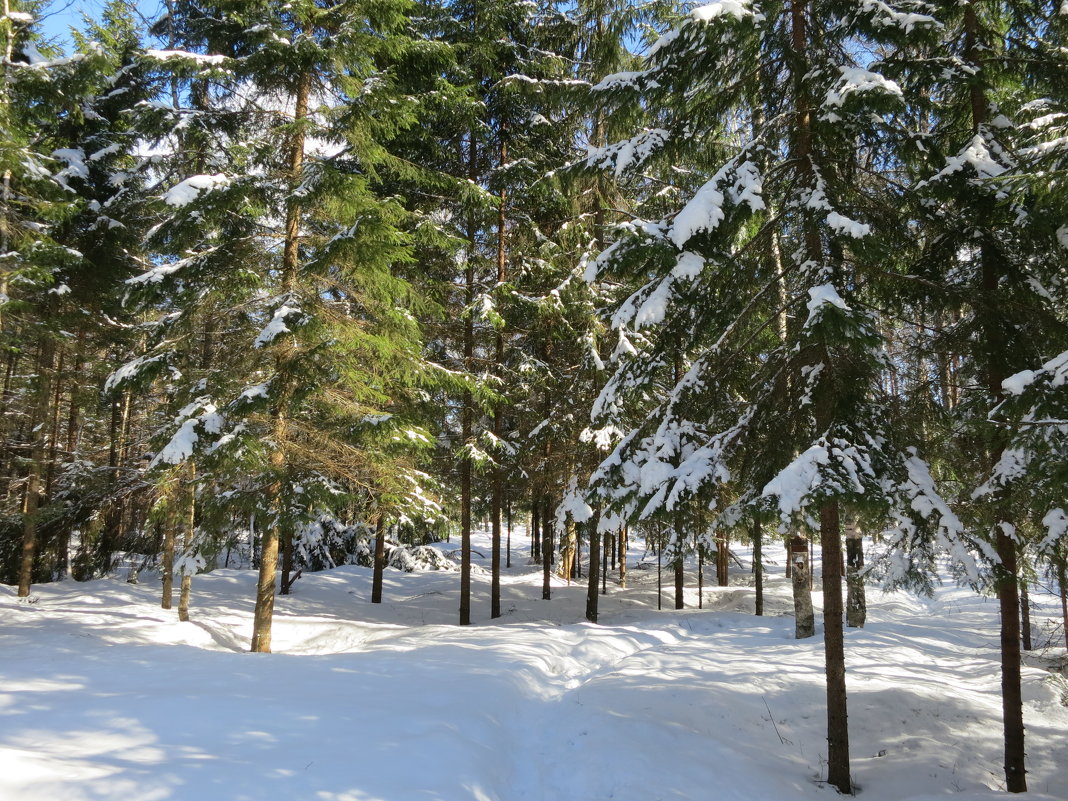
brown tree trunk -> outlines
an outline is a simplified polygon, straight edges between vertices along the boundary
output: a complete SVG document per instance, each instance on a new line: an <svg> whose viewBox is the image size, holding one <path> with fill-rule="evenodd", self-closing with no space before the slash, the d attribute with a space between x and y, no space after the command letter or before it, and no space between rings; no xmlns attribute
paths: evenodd
<svg viewBox="0 0 1068 801"><path fill-rule="evenodd" d="M600 578L600 556L601 536L599 530L600 513L597 509L590 521L586 524L589 528L590 560L588 574L588 588L586 606L586 619L592 623L598 623L598 585Z"/></svg>
<svg viewBox="0 0 1068 801"><path fill-rule="evenodd" d="M495 457L495 463L493 471L491 495L491 535L492 539L491 570L491 620L501 617L501 595L500 572L502 499L504 476L500 461L504 454L500 450ZM497 227L497 286L503 285L506 277L506 207L507 195L506 190L504 186L500 188ZM498 376L503 380L504 350L504 338L501 330L497 330L495 338L495 368ZM493 413L493 433L498 444L503 436L503 426L502 411L500 404L496 404ZM500 163L503 168L507 162L507 143L502 139L500 146ZM502 137L506 128L502 125Z"/></svg>
<svg viewBox="0 0 1068 801"><path fill-rule="evenodd" d="M272 413L272 449L270 462L275 477L266 494L275 513L275 521L263 531L251 648L252 652L270 653L271 645L276 576L278 565L280 530L279 522L284 518L283 476L287 468L286 442L288 435L288 420L294 387L290 372L297 353L292 343L284 342L278 346L275 357L276 371L279 383L277 403ZM302 176L305 153L305 131L302 123L307 117L313 77L309 69L299 75L295 93L294 127L289 147L289 186L294 190L299 186ZM285 237L282 262L282 285L286 291L293 292L297 287L302 214L303 208L298 194L292 190L287 201Z"/></svg>
<svg viewBox="0 0 1068 801"><path fill-rule="evenodd" d="M753 519L752 524L753 562L755 581L755 614L762 617L764 613L764 574L762 560L762 533L761 524L758 519Z"/></svg>
<svg viewBox="0 0 1068 801"><path fill-rule="evenodd" d="M629 530L625 526L621 531L619 537L619 586L626 589L627 563L627 552L629 541Z"/></svg>
<svg viewBox="0 0 1068 801"><path fill-rule="evenodd" d="M1026 579L1021 576L1020 583L1021 634L1022 649L1026 651L1032 651L1032 643L1028 583Z"/></svg>
<svg viewBox="0 0 1068 801"><path fill-rule="evenodd" d="M65 351L61 346L59 350L58 364L56 368L54 382L55 388L52 403L52 411L48 442L48 451L46 475L44 485L44 496L50 499L52 492L52 486L56 468L60 421L60 413L63 387Z"/></svg>
<svg viewBox="0 0 1068 801"><path fill-rule="evenodd" d="M470 390L464 390L461 420L461 435L463 451L460 468L461 490L461 563L459 617L459 625L469 625L471 621L471 545L472 523L472 464L468 449L473 431L473 398ZM465 303L467 311L465 315L463 337L463 359L465 371L469 374L473 371L474 335L473 305L475 298L474 258L477 246L476 226L473 211L468 213L467 230L467 255L465 269ZM473 128L469 133L468 178L474 185L478 179L476 136Z"/></svg>
<svg viewBox="0 0 1068 801"><path fill-rule="evenodd" d="M792 565L792 585L795 616L795 639L801 639L811 637L815 635L815 626L809 577L811 566L809 559L808 541L800 537L793 537L790 542L789 560Z"/></svg>
<svg viewBox="0 0 1068 801"><path fill-rule="evenodd" d="M371 603L382 603L384 571L385 563L385 534L384 515L379 515L376 525L376 531L373 560L373 575Z"/></svg>
<svg viewBox="0 0 1068 801"><path fill-rule="evenodd" d="M855 524L850 524L847 530L846 542L847 586L846 621L847 625L854 628L863 627L866 621L866 597L863 577L862 573L864 566L863 543L861 535Z"/></svg>
<svg viewBox="0 0 1068 801"><path fill-rule="evenodd" d="M1062 615L1062 624L1066 650L1068 650L1068 577L1066 569L1066 559L1062 557L1057 566L1057 579L1059 587L1059 595L1061 603Z"/></svg>
<svg viewBox="0 0 1068 801"><path fill-rule="evenodd" d="M164 538L162 556L162 585L161 608L168 610L172 608L173 600L173 583L177 528L177 505L179 494L179 490L173 490L166 501L167 505L164 524Z"/></svg>
<svg viewBox="0 0 1068 801"><path fill-rule="evenodd" d="M719 586L724 587L729 586L729 549L728 538L725 533L718 533L717 538L716 567L717 575L717 582Z"/></svg>
<svg viewBox="0 0 1068 801"><path fill-rule="evenodd" d="M827 782L845 794L853 793L849 767L849 748L844 643L842 586L842 552L838 502L826 500L820 508L820 525L822 560L822 585L824 600L825 657L826 661L828 741L828 771Z"/></svg>
<svg viewBox="0 0 1068 801"><path fill-rule="evenodd" d="M1001 563L996 583L1001 619L1002 689L1006 787L1010 793L1026 792L1025 742L1022 703L1020 616L1016 543L1006 528L1007 523L996 526L995 549ZM995 403L1003 399L1002 380L1008 376L1006 346L1001 326L999 288L1004 271L992 242L985 242L980 245L983 345L986 350L986 386ZM976 70L971 78L970 93L973 133L977 134L987 121L988 107L982 76L984 48L980 38L979 22L973 4L964 5L965 59ZM989 462L996 465L1004 448L1004 439L1000 432L992 430Z"/></svg>
<svg viewBox="0 0 1068 801"><path fill-rule="evenodd" d="M18 580L18 597L28 597L31 587L37 535L37 520L41 495L41 481L45 450L45 440L44 423L48 418L55 350L55 341L46 333L41 340L39 351L37 375L34 381L31 433L32 440L29 469L22 510L23 516L23 530L20 565Z"/></svg>
<svg viewBox="0 0 1068 801"><path fill-rule="evenodd" d="M183 551L188 552L195 542L195 523L196 503L195 480L195 467L191 461L188 465L188 491L186 498L185 542ZM189 622L189 607L191 591L192 575L187 566L183 566L181 578L178 612L179 621Z"/></svg>
<svg viewBox="0 0 1068 801"><path fill-rule="evenodd" d="M531 517L531 556L535 564L540 564L542 560L541 537L541 525L539 504L536 499L532 504Z"/></svg>
<svg viewBox="0 0 1068 801"><path fill-rule="evenodd" d="M542 563L543 573L542 600L551 600L551 568L553 553L553 524L549 516L550 501L545 497L542 507L542 528L541 532L542 546Z"/></svg>

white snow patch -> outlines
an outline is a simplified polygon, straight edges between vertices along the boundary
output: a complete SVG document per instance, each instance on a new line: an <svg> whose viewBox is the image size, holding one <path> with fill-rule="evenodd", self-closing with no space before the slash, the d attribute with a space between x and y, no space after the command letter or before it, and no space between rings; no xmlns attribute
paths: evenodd
<svg viewBox="0 0 1068 801"><path fill-rule="evenodd" d="M189 177L168 190L165 194L163 199L169 206L182 207L194 201L201 192L210 192L230 184L232 180L224 174L219 173L211 175L197 175Z"/></svg>

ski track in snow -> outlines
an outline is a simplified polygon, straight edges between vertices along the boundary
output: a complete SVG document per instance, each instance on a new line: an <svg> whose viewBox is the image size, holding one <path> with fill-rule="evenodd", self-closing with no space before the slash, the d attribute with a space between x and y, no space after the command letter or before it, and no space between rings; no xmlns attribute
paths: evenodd
<svg viewBox="0 0 1068 801"><path fill-rule="evenodd" d="M503 619L488 621L488 574L474 571L475 626L457 628L458 573L386 573L385 604L370 605L370 571L356 566L305 575L277 605L272 656L248 654L255 581L252 571L222 570L195 578L190 623L159 607L156 579L136 586L117 580L39 585L36 604L18 603L12 587L0 587L0 798L22 801L463 801L696 801L831 798L837 794L819 782L826 749L822 637L794 641L789 586L772 567L763 618L754 617L749 575L738 571L730 588L705 587L705 608L697 611L693 570L687 573L687 610L674 612L670 573L664 572L664 611L656 612L656 570L637 568L641 550L632 549L627 591L611 586L601 601L601 626L583 622L586 587L554 578L553 601L540 601L540 569L519 556L503 579ZM996 601L946 586L931 599L869 590L869 623L846 634L852 769L863 798L878 801L984 800L999 797L1001 736ZM1031 799L1068 799L1068 710L1059 699L1068 686L1041 670L1024 668ZM1052 599L1041 595L1040 617L1057 613ZM481 534L475 550L489 556ZM781 566L782 549L768 548Z"/></svg>

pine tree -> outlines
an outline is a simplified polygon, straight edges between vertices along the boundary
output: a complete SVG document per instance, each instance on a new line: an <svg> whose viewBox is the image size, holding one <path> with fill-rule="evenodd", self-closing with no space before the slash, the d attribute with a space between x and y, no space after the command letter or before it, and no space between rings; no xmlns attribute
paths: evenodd
<svg viewBox="0 0 1068 801"><path fill-rule="evenodd" d="M367 486L382 494L410 477L371 445L383 426L414 442L428 439L404 414L414 408L404 398L415 391L423 373L415 315L419 302L394 269L411 259L406 212L398 199L380 194L380 175L402 167L385 146L396 132L414 124L414 98L396 96L393 67L409 42L403 34L407 5L346 3L323 9L313 4L206 8L179 4L168 21L178 48L147 54L191 84L192 108L172 107L164 115L201 129L204 143L191 163L187 153L175 148L152 235L153 245L171 256L132 281L145 292L145 303L166 303L150 350L113 376L112 389L126 381L145 380L190 358L174 346L199 331L226 336L226 361L195 382L173 386L178 413L153 462L160 466L198 460L198 479L228 486L226 504L255 514L262 531L253 651L269 651L277 565L281 550L284 590L293 582L297 532L325 509L337 508L346 492ZM160 135L173 146L182 139L180 126Z"/></svg>

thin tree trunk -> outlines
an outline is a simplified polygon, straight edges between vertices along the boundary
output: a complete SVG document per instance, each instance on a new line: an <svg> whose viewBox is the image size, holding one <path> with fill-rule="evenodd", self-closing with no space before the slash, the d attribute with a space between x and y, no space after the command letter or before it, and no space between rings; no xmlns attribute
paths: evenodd
<svg viewBox="0 0 1068 801"><path fill-rule="evenodd" d="M539 502L535 499L532 504L531 517L531 556L535 564L540 564L542 560L541 537L541 526Z"/></svg>
<svg viewBox="0 0 1068 801"><path fill-rule="evenodd" d="M492 544L491 567L491 620L501 617L501 599L500 570L502 497L504 476L500 461L504 452L498 452L493 471L491 495L491 530ZM497 286L503 285L506 277L506 207L507 195L506 190L504 186L500 188L497 227ZM504 341L503 332L498 329L495 338L495 367L498 377L503 380L504 350ZM501 405L496 403L493 413L493 432L496 442L500 442L503 437L503 418ZM500 146L500 163L503 168L507 162L507 143L502 139ZM502 138L507 127L502 125Z"/></svg>
<svg viewBox="0 0 1068 801"><path fill-rule="evenodd" d="M755 614L762 617L764 613L764 573L762 561L762 528L759 519L754 518L752 522L753 565L755 580Z"/></svg>
<svg viewBox="0 0 1068 801"><path fill-rule="evenodd" d="M588 575L588 587L586 607L586 619L592 623L598 623L598 584L601 576L600 571L601 563L600 556L601 536L599 530L600 513L598 508L587 524L589 528L590 560Z"/></svg>
<svg viewBox="0 0 1068 801"><path fill-rule="evenodd" d="M1068 585L1068 575L1066 575L1066 559L1062 557L1057 565L1057 579L1059 587L1059 595L1061 603L1062 617L1062 624L1066 650L1068 650Z"/></svg>
<svg viewBox="0 0 1068 801"><path fill-rule="evenodd" d="M195 515L196 511L195 466L191 461L188 465L188 487L185 528L185 541L183 551L188 552L195 542ZM179 620L183 622L189 622L189 605L190 601L192 577L188 564L184 564L181 577L180 593L178 611Z"/></svg>
<svg viewBox="0 0 1068 801"><path fill-rule="evenodd" d="M619 542L619 587L626 589L627 564L627 551L629 543L629 529L625 527L620 531Z"/></svg>
<svg viewBox="0 0 1068 801"><path fill-rule="evenodd" d="M607 595L607 581L609 553L613 548L611 539L612 535L606 534L602 537L601 544L601 595Z"/></svg>
<svg viewBox="0 0 1068 801"><path fill-rule="evenodd" d="M850 627L863 627L866 621L866 597L863 577L862 573L864 566L863 543L861 535L855 524L851 523L847 530L846 542L847 586L846 623Z"/></svg>
<svg viewBox="0 0 1068 801"><path fill-rule="evenodd" d="M171 492L166 501L167 505L164 523L164 538L162 556L162 587L161 608L168 610L172 608L173 600L173 587L174 563L176 546L177 512L176 507L178 495L178 490Z"/></svg>
<svg viewBox="0 0 1068 801"><path fill-rule="evenodd" d="M842 553L838 502L828 500L820 508L820 525L822 560L822 586L824 598L824 621L827 692L828 748L828 773L827 782L845 794L853 793L849 767L849 747L845 666L841 567Z"/></svg>
<svg viewBox="0 0 1068 801"><path fill-rule="evenodd" d="M1028 583L1026 579L1021 576L1020 581L1021 636L1022 649L1026 651L1032 651L1032 643Z"/></svg>
<svg viewBox="0 0 1068 801"><path fill-rule="evenodd" d="M716 568L717 570L717 582L719 586L724 587L729 586L729 541L726 533L720 532L717 536Z"/></svg>
<svg viewBox="0 0 1068 801"><path fill-rule="evenodd" d="M793 537L790 542L790 561L792 565L792 584L795 615L795 639L801 639L811 637L815 635L815 625L809 577L811 566L809 559L808 541L800 537Z"/></svg>
<svg viewBox="0 0 1068 801"><path fill-rule="evenodd" d="M542 563L543 573L542 600L551 600L551 567L553 551L553 527L548 515L550 503L549 498L544 498L542 509L542 529L541 533L542 545Z"/></svg>
<svg viewBox="0 0 1068 801"><path fill-rule="evenodd" d="M662 609L662 553L663 549L658 542L657 553L658 560L657 563L657 603L658 611Z"/></svg>
<svg viewBox="0 0 1068 801"><path fill-rule="evenodd" d="M380 514L376 523L376 531L373 560L373 575L371 603L382 603L384 571L385 563L385 534L384 515Z"/></svg>
<svg viewBox="0 0 1068 801"><path fill-rule="evenodd" d="M1007 521L996 527L995 549L1001 563L997 583L1001 623L1002 689L1006 787L1010 793L1026 792L1025 740L1022 702L1020 617L1016 544L1010 533L1011 527ZM986 349L986 386L994 403L1003 399L1002 380L1007 377L1005 343L1000 328L999 289L1004 270L991 242L980 244L983 344ZM979 24L974 5L964 5L965 59L976 70L971 79L970 94L973 133L978 134L987 121L988 103L981 77L985 55L980 38ZM991 431L990 465L996 464L1004 449L1004 439L999 431Z"/></svg>
<svg viewBox="0 0 1068 801"><path fill-rule="evenodd" d="M48 409L51 393L52 370L54 365L55 343L49 335L45 334L40 343L37 374L35 381L31 422L31 433L32 441L29 470L23 504L23 532L17 597L28 597L31 587L37 535L37 519L40 501L41 480L45 449L44 421L48 419Z"/></svg>
<svg viewBox="0 0 1068 801"><path fill-rule="evenodd" d="M51 497L56 465L59 435L61 400L62 400L65 351L61 346L59 350L58 364L56 368L54 383L55 387L52 405L52 416L48 440L48 454L44 493L45 498Z"/></svg>
<svg viewBox="0 0 1068 801"><path fill-rule="evenodd" d="M269 654L271 648L273 613L280 534L279 521L284 517L283 478L288 462L286 444L288 433L288 420L294 387L289 372L297 355L296 350L288 340L279 346L275 358L279 386L277 403L272 415L272 449L270 461L275 478L268 489L267 496L275 513L275 521L265 528L262 538L251 651ZM305 154L305 131L302 123L307 117L313 77L310 70L304 70L299 77L295 93L294 128L289 147L289 186L295 190L301 181ZM292 191L287 201L285 237L282 262L282 285L287 292L294 292L297 286L301 232L302 206L298 193ZM310 32L306 25L304 33Z"/></svg>
<svg viewBox="0 0 1068 801"><path fill-rule="evenodd" d="M251 651L261 653L271 653L271 645L276 576L278 566L279 546L279 528L277 522L273 522L263 529L261 544ZM284 411L288 404L288 387L285 387L273 415L272 430L274 445L270 460L276 475L280 475L285 466L286 460L284 445L287 435L287 421ZM276 513L276 521L281 513L280 506L283 502L281 479L276 479L268 489L267 496Z"/></svg>
<svg viewBox="0 0 1068 801"><path fill-rule="evenodd" d="M704 565L703 550L698 543L698 608L703 610L703 569Z"/></svg>
<svg viewBox="0 0 1068 801"><path fill-rule="evenodd" d="M461 489L461 563L459 625L469 625L471 621L471 545L472 523L472 474L473 468L469 451L473 429L473 398L470 390L464 390L461 426L463 454L460 467ZM469 211L467 225L467 255L465 269L465 303L466 309L463 336L463 359L465 371L469 374L473 371L474 340L474 326L473 307L475 296L474 255L477 247L476 228L473 211ZM477 181L477 149L474 129L469 132L468 178L474 185Z"/></svg>

